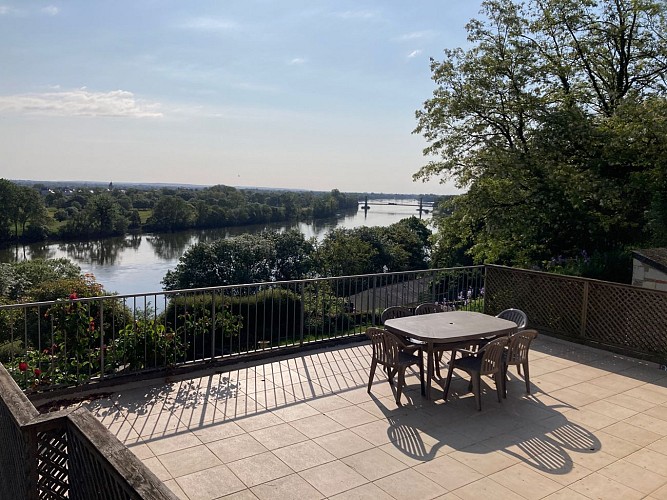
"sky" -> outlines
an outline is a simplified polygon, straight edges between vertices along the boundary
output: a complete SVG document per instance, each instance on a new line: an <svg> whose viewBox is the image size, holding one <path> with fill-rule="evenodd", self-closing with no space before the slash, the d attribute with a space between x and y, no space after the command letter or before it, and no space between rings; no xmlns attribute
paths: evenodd
<svg viewBox="0 0 667 500"><path fill-rule="evenodd" d="M0 177L10 179L170 183L363 192L452 194L458 192L452 181L413 182L412 175L429 160L421 154L427 142L413 131L416 126L415 112L433 93L429 59L441 60L443 48L466 47L466 22L478 15L482 0L336 0L225 0L132 0L0 1Z"/></svg>

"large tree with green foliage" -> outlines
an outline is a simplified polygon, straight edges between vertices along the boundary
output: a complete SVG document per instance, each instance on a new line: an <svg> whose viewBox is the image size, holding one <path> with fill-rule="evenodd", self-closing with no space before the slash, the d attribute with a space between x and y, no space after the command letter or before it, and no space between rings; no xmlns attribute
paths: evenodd
<svg viewBox="0 0 667 500"><path fill-rule="evenodd" d="M451 200L446 216L436 217L439 229L434 261L442 265L465 261L534 264L558 255L571 256L583 251L605 253L633 244L667 244L667 105L664 76L667 69L666 6L665 1L635 0L533 0L523 3L510 0L486 0L481 11L485 20L472 20L467 26L470 49L446 50L442 61L431 61L435 92L417 114L417 131L430 142L424 153L432 159L414 175L421 180L435 176L454 181L468 192Z"/></svg>

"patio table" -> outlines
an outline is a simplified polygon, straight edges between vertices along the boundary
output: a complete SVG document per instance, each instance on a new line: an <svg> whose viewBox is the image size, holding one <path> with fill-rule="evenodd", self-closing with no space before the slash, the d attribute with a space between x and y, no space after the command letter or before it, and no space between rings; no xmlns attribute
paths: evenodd
<svg viewBox="0 0 667 500"><path fill-rule="evenodd" d="M446 349L446 345L451 345L452 351L463 342L509 335L517 331L517 326L514 322L481 313L469 311L453 311L405 317L386 320L384 325L387 330L397 335L422 341L426 343L427 353L427 368L426 397L430 399L431 382L435 379L434 375L436 359L435 352L435 346L440 350ZM442 380L436 380L440 385Z"/></svg>

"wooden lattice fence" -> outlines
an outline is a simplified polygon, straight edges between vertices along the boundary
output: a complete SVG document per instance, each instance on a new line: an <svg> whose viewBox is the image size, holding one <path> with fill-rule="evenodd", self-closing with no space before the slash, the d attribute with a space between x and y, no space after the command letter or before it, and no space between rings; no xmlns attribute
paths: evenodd
<svg viewBox="0 0 667 500"><path fill-rule="evenodd" d="M663 363L667 360L667 292L646 289L633 286L582 278L496 266L487 266L485 285L485 310L491 315L510 307L520 308L527 313L530 327L572 341L588 344Z"/></svg>
<svg viewBox="0 0 667 500"><path fill-rule="evenodd" d="M178 498L89 412L83 408L41 415L27 398L1 363L0 366L0 499L59 500L63 499L84 500L93 499L124 500L128 499L174 500Z"/></svg>

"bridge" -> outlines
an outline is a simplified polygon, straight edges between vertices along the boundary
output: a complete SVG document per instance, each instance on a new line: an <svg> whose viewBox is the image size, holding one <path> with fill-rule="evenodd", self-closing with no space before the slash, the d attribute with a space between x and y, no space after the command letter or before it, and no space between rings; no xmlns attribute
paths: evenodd
<svg viewBox="0 0 667 500"><path fill-rule="evenodd" d="M419 203L415 204L415 203L387 202L369 202L367 196L364 201L359 201L360 207L367 214L368 210L374 205L393 206L401 206L418 207L417 210L421 219L422 214L427 214L433 211L434 202L424 202L422 197L419 198Z"/></svg>

